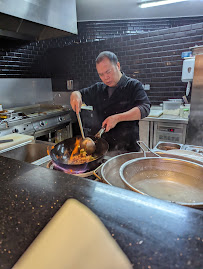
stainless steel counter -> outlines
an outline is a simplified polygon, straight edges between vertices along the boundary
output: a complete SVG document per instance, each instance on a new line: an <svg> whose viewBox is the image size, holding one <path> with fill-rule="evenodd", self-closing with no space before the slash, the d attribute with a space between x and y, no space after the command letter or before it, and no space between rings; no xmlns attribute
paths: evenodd
<svg viewBox="0 0 203 269"><path fill-rule="evenodd" d="M11 147L10 150L7 151L2 153L0 150L0 156L2 156L13 159L25 162L30 163L37 165L41 165L43 163L51 160L51 158L48 154L47 150L49 149L49 152L53 146L56 144L50 142L40 141L34 141L32 142L27 144Z"/></svg>
<svg viewBox="0 0 203 269"><path fill-rule="evenodd" d="M167 115L162 115L158 117L147 117L141 120L142 121L157 121L168 122L172 123L170 122L177 123L188 124L188 119L180 117L181 116Z"/></svg>

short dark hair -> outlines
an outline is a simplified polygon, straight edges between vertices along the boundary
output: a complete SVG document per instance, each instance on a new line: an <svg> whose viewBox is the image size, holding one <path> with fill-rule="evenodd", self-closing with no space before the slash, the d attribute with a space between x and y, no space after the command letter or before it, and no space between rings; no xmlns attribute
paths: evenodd
<svg viewBox="0 0 203 269"><path fill-rule="evenodd" d="M96 60L96 64L98 64L102 61L103 61L104 58L108 58L110 61L111 62L115 65L118 63L118 59L116 55L112 52L108 51L104 51L102 52L97 56Z"/></svg>

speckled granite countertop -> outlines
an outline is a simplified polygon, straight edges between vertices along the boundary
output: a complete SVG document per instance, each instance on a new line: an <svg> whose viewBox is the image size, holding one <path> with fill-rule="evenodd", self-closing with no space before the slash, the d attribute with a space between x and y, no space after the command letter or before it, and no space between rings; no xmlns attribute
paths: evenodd
<svg viewBox="0 0 203 269"><path fill-rule="evenodd" d="M89 207L102 221L123 250L127 255L135 268L145 268L149 269L160 268L192 268L203 268L203 213L202 211L172 204L153 198L148 197L126 190L113 187L86 179L76 177L59 172L9 159L0 156L0 225L1 229L0 246L0 268L11 268L43 228L67 199L73 197Z"/></svg>

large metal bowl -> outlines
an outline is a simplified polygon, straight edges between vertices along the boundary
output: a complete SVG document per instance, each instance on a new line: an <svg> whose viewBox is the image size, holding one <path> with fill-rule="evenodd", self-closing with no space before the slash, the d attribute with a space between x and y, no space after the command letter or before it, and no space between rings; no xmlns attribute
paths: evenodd
<svg viewBox="0 0 203 269"><path fill-rule="evenodd" d="M103 181L108 184L113 186L131 190L123 181L121 178L120 173L120 169L121 165L128 161L136 158L140 158L144 157L144 156L143 152L130 152L132 153L127 153L118 155L108 160L102 167L101 171L101 175L102 181ZM203 165L203 163L197 160L193 160L188 157L184 156L179 156L167 153L168 152L158 152L160 156L164 157L173 158L177 158L179 159L193 162L193 161L197 163L198 164ZM146 151L146 156L149 157L153 157L154 155L153 153L147 152ZM188 204L188 206L195 207L200 207L194 204Z"/></svg>
<svg viewBox="0 0 203 269"><path fill-rule="evenodd" d="M193 162L174 158L160 157L145 157L126 161L120 168L120 175L124 183L131 189L142 194L152 196L154 197L183 205L194 206L203 206L203 165L198 164Z"/></svg>

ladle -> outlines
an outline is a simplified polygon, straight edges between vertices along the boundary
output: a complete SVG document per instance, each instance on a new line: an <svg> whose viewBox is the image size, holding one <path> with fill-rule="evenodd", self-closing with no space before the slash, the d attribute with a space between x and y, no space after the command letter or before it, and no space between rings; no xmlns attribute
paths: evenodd
<svg viewBox="0 0 203 269"><path fill-rule="evenodd" d="M96 148L96 146L94 142L91 138L87 137L85 138L82 124L80 116L80 113L76 113L80 129L82 137L82 140L80 144L80 147L86 151L88 153L86 154L91 154L95 152Z"/></svg>

